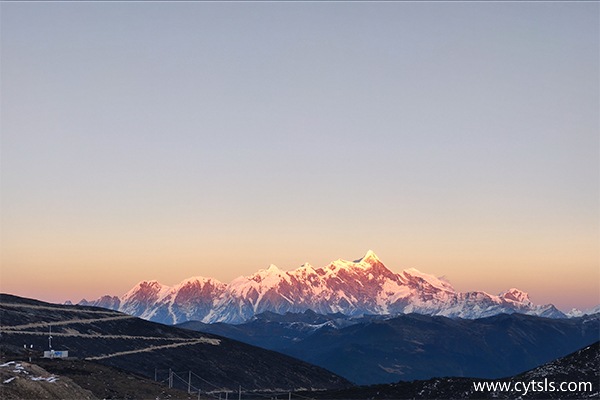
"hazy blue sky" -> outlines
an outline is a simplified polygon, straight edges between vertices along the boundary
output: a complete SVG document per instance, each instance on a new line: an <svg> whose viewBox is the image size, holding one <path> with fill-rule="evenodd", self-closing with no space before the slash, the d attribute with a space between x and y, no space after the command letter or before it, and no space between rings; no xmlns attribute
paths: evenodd
<svg viewBox="0 0 600 400"><path fill-rule="evenodd" d="M1 159L2 291L56 301L123 293L141 279L156 279L168 285L194 275L213 276L225 282L273 263L286 270L308 261L319 267L336 258L357 259L371 247L394 272L410 267L446 277L460 290L484 290L494 293L516 286L529 292L535 303L552 302L563 308L599 304L599 3L569 2L290 3L2 2L1 7Z"/></svg>

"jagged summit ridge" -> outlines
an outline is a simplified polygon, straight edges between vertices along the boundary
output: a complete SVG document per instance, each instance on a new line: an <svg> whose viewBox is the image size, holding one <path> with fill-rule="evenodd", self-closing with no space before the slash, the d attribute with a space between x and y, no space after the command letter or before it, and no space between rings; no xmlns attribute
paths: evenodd
<svg viewBox="0 0 600 400"><path fill-rule="evenodd" d="M241 323L260 313L268 311L283 314L287 312L299 313L308 310L323 314L340 313L347 315L416 313L465 318L476 318L515 312L552 317L566 317L552 305L536 306L530 301L526 292L513 288L496 296L480 291L463 293L457 292L447 280L410 268L396 274L386 267L373 251L369 250L362 258L354 261L339 259L323 267L315 267L307 263L294 270L285 271L272 264L268 267L248 276L241 276L226 284L211 278L197 277L187 279L171 287L163 285L156 281L143 281L119 298L106 296L92 302L83 301L79 304L94 305L114 309L147 319L168 324L194 320L210 323L218 322Z"/></svg>

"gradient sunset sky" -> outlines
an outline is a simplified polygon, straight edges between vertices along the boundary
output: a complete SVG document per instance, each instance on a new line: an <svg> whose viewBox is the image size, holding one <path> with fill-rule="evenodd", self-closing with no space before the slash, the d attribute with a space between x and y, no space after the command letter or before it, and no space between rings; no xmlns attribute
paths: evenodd
<svg viewBox="0 0 600 400"><path fill-rule="evenodd" d="M358 259L370 248L395 273L410 267L448 279L459 291L482 290L495 294L514 286L528 292L535 304L552 303L563 310L600 304L599 227L599 90L599 2L540 2L232 2L4 2L0 4L1 40L1 291L56 302L122 294L141 280L156 279L169 286L191 276L210 276L226 282L274 263L286 271L308 261L318 268L337 258Z"/></svg>

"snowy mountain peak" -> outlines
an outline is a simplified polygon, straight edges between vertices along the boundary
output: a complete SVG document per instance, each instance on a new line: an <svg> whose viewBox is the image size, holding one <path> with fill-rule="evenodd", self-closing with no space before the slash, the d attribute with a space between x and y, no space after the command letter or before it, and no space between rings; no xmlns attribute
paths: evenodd
<svg viewBox="0 0 600 400"><path fill-rule="evenodd" d="M266 269L261 269L255 273L249 276L241 276L233 280L228 286L227 293L236 293L236 295L241 295L249 293L253 290L256 291L258 286L264 288L273 287L279 285L281 281L289 281L289 273L283 271L273 264L272 264Z"/></svg>
<svg viewBox="0 0 600 400"><path fill-rule="evenodd" d="M512 288L507 291L500 294L500 296L504 299L509 301L513 301L518 303L531 304L528 293L525 292L515 288Z"/></svg>
<svg viewBox="0 0 600 400"><path fill-rule="evenodd" d="M156 280L148 280L146 281L141 281L135 286L144 287L159 287L162 285Z"/></svg>
<svg viewBox="0 0 600 400"><path fill-rule="evenodd" d="M178 284L175 286L178 287L190 284L197 284L195 283L203 284L210 283L214 285L218 285L222 284L221 282L216 279L200 276L193 276L195 277L188 278L182 281Z"/></svg>
<svg viewBox="0 0 600 400"><path fill-rule="evenodd" d="M567 316L571 318L576 317L580 317L584 315L584 313L580 310L576 308L572 308L571 311L567 312Z"/></svg>
<svg viewBox="0 0 600 400"><path fill-rule="evenodd" d="M380 259L377 256L372 250L368 250L366 254L360 259L355 261L355 263L367 263L372 264L377 263L381 263Z"/></svg>
<svg viewBox="0 0 600 400"><path fill-rule="evenodd" d="M583 311L576 308L574 308L570 311L567 314L568 317L580 317L586 315L593 315L599 313L600 313L600 304L596 306Z"/></svg>
<svg viewBox="0 0 600 400"><path fill-rule="evenodd" d="M433 275L424 273L414 268L409 268L404 270L402 274L409 280L416 278L421 280L427 283L433 287L440 290L452 292L455 292L455 290L451 284L445 280L437 277Z"/></svg>
<svg viewBox="0 0 600 400"><path fill-rule="evenodd" d="M155 280L151 280L149 281L141 281L123 296L125 298L135 297L142 296L149 296L160 297L164 292L168 291L169 287L162 284Z"/></svg>
<svg viewBox="0 0 600 400"><path fill-rule="evenodd" d="M282 272L276 265L272 264L271 263L266 271L271 273L275 273Z"/></svg>
<svg viewBox="0 0 600 400"><path fill-rule="evenodd" d="M379 259L373 251L369 250L363 257L357 260L350 261L340 258L333 262L328 265L325 269L335 273L342 269L345 270L359 269L363 270L368 269L378 264L383 265Z"/></svg>

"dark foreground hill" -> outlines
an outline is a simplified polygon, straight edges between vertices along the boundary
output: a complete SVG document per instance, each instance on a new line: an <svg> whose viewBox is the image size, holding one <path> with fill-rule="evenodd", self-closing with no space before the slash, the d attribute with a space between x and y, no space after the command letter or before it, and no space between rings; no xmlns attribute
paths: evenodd
<svg viewBox="0 0 600 400"><path fill-rule="evenodd" d="M449 376L488 378L499 378L513 375L566 355L598 340L600 336L600 315L594 315L568 319L554 319L518 314L503 314L474 320L410 314L395 317L373 316L350 318L339 314L323 315L307 312L298 314L289 313L282 315L267 313L257 316L251 321L240 325L185 323L178 326L221 335L284 353L330 370L358 384L374 384Z"/></svg>
<svg viewBox="0 0 600 400"><path fill-rule="evenodd" d="M485 380L473 378L438 378L427 380L357 387L348 389L308 393L303 394L320 399L482 399L600 399L600 341L566 356L521 374L507 378L495 380ZM481 385L477 391L475 384Z"/></svg>
<svg viewBox="0 0 600 400"><path fill-rule="evenodd" d="M59 377L50 373L37 365L25 362L18 362L13 361L0 363L0 396L3 400L48 399L70 399L93 400L98 398L89 391L84 389L69 378L63 376Z"/></svg>
<svg viewBox="0 0 600 400"><path fill-rule="evenodd" d="M292 390L302 388L326 389L347 387L351 385L348 381L328 371L279 353L262 349L218 336L190 331L143 320L113 311L91 307L55 305L0 293L0 316L1 326L0 355L5 361L10 357L39 357L49 346L49 331L51 327L52 347L56 350L67 350L70 356L115 367L154 379L163 380L168 377L169 369L183 375L185 380L191 376L191 385L204 391L219 389L238 391L240 386L245 390L267 389L278 390ZM174 378L174 384L187 389L187 385Z"/></svg>
<svg viewBox="0 0 600 400"><path fill-rule="evenodd" d="M168 399L172 400L179 399L186 400L197 399L197 393L188 394L186 391L168 388L164 383L158 382L127 371L103 365L93 361L52 359L35 359L34 363L23 361L12 361L0 363L0 398L4 400L72 399L77 400L114 399L150 399L155 400Z"/></svg>

